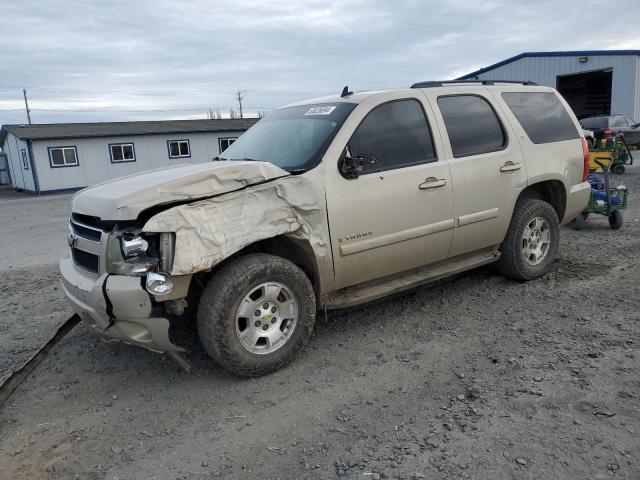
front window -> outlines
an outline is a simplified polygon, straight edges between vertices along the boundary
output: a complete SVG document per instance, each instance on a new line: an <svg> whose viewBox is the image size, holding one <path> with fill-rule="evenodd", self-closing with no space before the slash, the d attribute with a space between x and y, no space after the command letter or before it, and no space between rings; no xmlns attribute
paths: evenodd
<svg viewBox="0 0 640 480"><path fill-rule="evenodd" d="M436 157L430 130L421 104L416 99L408 99L389 102L377 107L367 114L365 118L356 129L348 144L351 156L358 156L369 157L370 160L363 165L363 174L406 167L435 161Z"/></svg>
<svg viewBox="0 0 640 480"><path fill-rule="evenodd" d="M351 111L356 107L355 103L337 102L333 104L316 104L283 108L274 111L262 119L234 142L224 153L224 160L249 160L266 161L292 172L299 172L311 169L317 165L341 126Z"/></svg>

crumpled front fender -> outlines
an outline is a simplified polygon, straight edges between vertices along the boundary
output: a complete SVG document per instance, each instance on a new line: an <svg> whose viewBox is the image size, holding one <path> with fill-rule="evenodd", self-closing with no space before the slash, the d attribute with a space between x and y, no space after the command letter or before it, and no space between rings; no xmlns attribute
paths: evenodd
<svg viewBox="0 0 640 480"><path fill-rule="evenodd" d="M176 239L172 275L191 274L211 268L226 258L253 243L285 234L310 241L322 277L332 273L328 229L326 223L326 206L323 189L305 175L287 177L227 194L170 208L153 216L143 227L144 232L174 232Z"/></svg>

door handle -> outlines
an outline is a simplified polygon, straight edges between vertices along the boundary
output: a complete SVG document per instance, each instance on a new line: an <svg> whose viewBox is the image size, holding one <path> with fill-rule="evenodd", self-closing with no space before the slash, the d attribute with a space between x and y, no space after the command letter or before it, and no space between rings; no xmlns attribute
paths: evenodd
<svg viewBox="0 0 640 480"><path fill-rule="evenodd" d="M507 172L516 171L522 168L520 163L507 162L502 166L500 168L500 172Z"/></svg>
<svg viewBox="0 0 640 480"><path fill-rule="evenodd" d="M419 188L420 190L424 190L434 188L438 188L446 185L446 179L438 179L434 177L430 177L426 179L423 183L419 184Z"/></svg>

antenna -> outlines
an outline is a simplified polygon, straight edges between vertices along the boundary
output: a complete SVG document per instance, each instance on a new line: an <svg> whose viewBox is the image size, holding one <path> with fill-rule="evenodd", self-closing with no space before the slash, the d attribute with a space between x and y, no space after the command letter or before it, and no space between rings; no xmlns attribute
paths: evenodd
<svg viewBox="0 0 640 480"><path fill-rule="evenodd" d="M343 98L353 94L353 92L351 91L349 91L349 87L347 86L345 86L342 91L341 96Z"/></svg>

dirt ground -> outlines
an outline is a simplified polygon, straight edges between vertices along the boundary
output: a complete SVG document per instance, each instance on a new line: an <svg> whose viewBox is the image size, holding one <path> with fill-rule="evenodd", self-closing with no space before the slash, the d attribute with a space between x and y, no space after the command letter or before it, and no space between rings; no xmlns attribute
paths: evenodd
<svg viewBox="0 0 640 480"><path fill-rule="evenodd" d="M604 217L590 218L583 232L563 228L558 260L552 273L526 284L505 279L492 268L483 268L363 308L321 316L309 346L289 368L256 380L236 379L210 363L193 338L192 373L185 373L169 358L130 346L100 342L85 325L76 326L0 411L0 476L4 479L208 479L212 478L325 479L640 479L640 209L635 199L640 191L640 168L634 167L613 181L626 183L633 195L622 230L612 231ZM6 373L37 344L35 330L51 329L70 314L57 285L56 245L47 262L31 263L4 258L0 283L2 371ZM48 219L58 219L69 198L29 200L40 206L43 223L23 226L24 233L0 236L3 252L21 252L44 232L52 245L61 242L49 234ZM13 210L20 212L22 200L2 200L0 211L5 226ZM58 234L64 238L67 223L61 218Z"/></svg>

